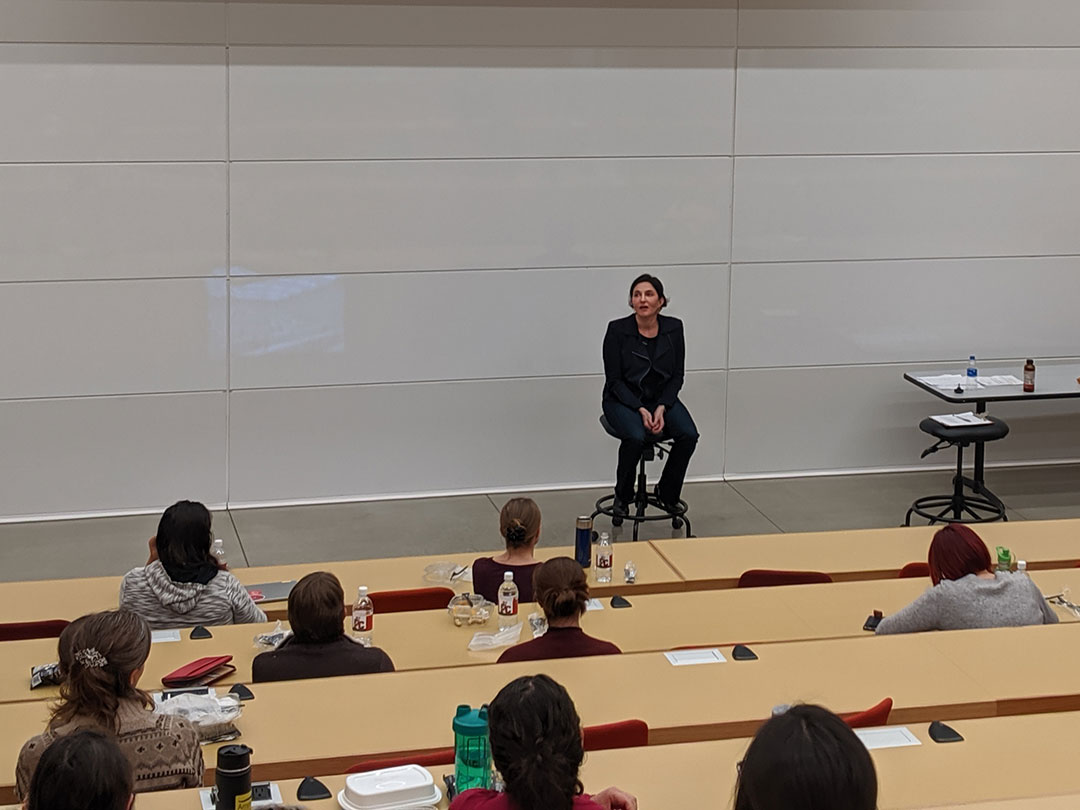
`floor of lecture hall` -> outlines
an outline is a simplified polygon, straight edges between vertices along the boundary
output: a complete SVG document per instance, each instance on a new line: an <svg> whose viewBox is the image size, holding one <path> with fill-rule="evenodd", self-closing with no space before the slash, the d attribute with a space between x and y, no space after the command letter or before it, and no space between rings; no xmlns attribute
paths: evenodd
<svg viewBox="0 0 1080 810"><path fill-rule="evenodd" d="M453 497L237 510L214 513L214 534L223 540L232 567L488 550L499 546L498 510L511 494L473 495ZM948 471L768 479L722 483L688 483L684 491L696 536L705 536L886 527L901 525L909 503L918 496L948 491L951 485ZM0 581L88 576L118 575L146 561L146 540L156 531L157 515L10 524L0 524ZM1080 465L991 469L987 481L1007 506L1010 520L1080 518ZM545 518L541 543L571 545L575 516L591 513L594 501L607 491L590 489L519 493L536 498ZM665 521L643 525L641 535L645 540L683 535ZM613 533L614 540L630 540L629 524ZM612 529L600 518L598 528Z"/></svg>

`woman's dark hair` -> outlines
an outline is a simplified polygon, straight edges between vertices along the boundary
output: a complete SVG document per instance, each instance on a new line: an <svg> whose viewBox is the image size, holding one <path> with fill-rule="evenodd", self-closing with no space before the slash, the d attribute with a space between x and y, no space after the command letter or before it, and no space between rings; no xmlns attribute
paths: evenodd
<svg viewBox="0 0 1080 810"><path fill-rule="evenodd" d="M929 547L928 562L931 578L934 585L939 584L941 580L955 580L974 573L991 570L992 564L990 553L982 539L970 528L964 524L950 523L936 532Z"/></svg>
<svg viewBox="0 0 1080 810"><path fill-rule="evenodd" d="M634 289L640 284L647 281L655 290L658 296L664 300L661 309L667 306L669 302L665 294L663 283L657 277L647 273L643 273L633 280L631 285L629 295L632 305L632 298Z"/></svg>
<svg viewBox="0 0 1080 810"><path fill-rule="evenodd" d="M155 705L149 695L131 684L131 674L143 666L150 652L151 634L148 624L137 614L122 609L91 614L76 619L63 630L58 640L58 654L61 673L60 700L53 708L49 726L56 727L77 719L85 719L107 731L117 731L117 712L121 699L136 699L149 709Z"/></svg>
<svg viewBox="0 0 1080 810"><path fill-rule="evenodd" d="M533 591L535 600L542 608L548 621L583 615L590 595L586 577L581 565L570 557L555 557L543 563L535 570L533 578Z"/></svg>
<svg viewBox="0 0 1080 810"><path fill-rule="evenodd" d="M327 572L313 572L302 577L293 588L288 598L288 619L296 641L303 643L324 643L332 641L344 635L344 593L340 581L334 574Z"/></svg>
<svg viewBox="0 0 1080 810"><path fill-rule="evenodd" d="M545 674L519 677L502 688L489 707L489 735L493 760L506 785L506 792L519 810L571 810L574 798L584 791L577 774L584 757L579 716L565 688Z"/></svg>
<svg viewBox="0 0 1080 810"><path fill-rule="evenodd" d="M877 802L877 780L874 765L865 746L843 720L823 707L812 705L795 705L783 714L772 717L756 733L741 764L733 810L874 810Z"/></svg>
<svg viewBox="0 0 1080 810"><path fill-rule="evenodd" d="M157 555L170 578L176 582L209 582L218 569L211 556L212 541L211 514L203 504L191 501L181 500L166 509L159 521L156 538Z"/></svg>
<svg viewBox="0 0 1080 810"><path fill-rule="evenodd" d="M500 531L506 542L507 548L521 548L533 544L538 537L541 526L541 511L533 499L520 497L508 500L500 512Z"/></svg>
<svg viewBox="0 0 1080 810"><path fill-rule="evenodd" d="M42 753L31 780L26 801L26 810L126 810L133 791L133 775L132 766L113 738L95 730L83 729L59 737Z"/></svg>

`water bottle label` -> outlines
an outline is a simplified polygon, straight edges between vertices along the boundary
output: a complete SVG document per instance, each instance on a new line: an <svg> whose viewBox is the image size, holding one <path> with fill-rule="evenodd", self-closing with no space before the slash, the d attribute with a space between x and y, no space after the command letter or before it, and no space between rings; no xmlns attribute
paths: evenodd
<svg viewBox="0 0 1080 810"><path fill-rule="evenodd" d="M356 632L368 632L372 630L373 622L373 612L366 610L354 610L352 615L353 629Z"/></svg>
<svg viewBox="0 0 1080 810"><path fill-rule="evenodd" d="M613 555L609 553L608 554L600 553L597 556L597 560L596 564L598 568L612 568L612 563Z"/></svg>
<svg viewBox="0 0 1080 810"><path fill-rule="evenodd" d="M499 595L498 611L500 615L511 616L518 614L518 600L516 596Z"/></svg>

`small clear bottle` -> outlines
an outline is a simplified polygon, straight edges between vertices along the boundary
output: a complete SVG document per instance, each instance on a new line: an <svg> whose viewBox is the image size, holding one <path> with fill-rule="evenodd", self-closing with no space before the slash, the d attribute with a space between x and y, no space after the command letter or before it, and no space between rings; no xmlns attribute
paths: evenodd
<svg viewBox="0 0 1080 810"><path fill-rule="evenodd" d="M1017 560L1016 567L1016 572L1027 576L1027 562L1024 560Z"/></svg>
<svg viewBox="0 0 1080 810"><path fill-rule="evenodd" d="M511 627L518 622L518 612L519 590L514 580L513 572L507 571L504 575L504 580L498 590L498 616L500 629Z"/></svg>
<svg viewBox="0 0 1080 810"><path fill-rule="evenodd" d="M978 373L975 355L970 355L966 372L965 387L973 389L977 387L977 381Z"/></svg>
<svg viewBox="0 0 1080 810"><path fill-rule="evenodd" d="M373 603L369 595L367 586L359 586L357 599L353 607L352 620L353 638L368 648L372 645L373 627L373 618L374 612Z"/></svg>
<svg viewBox="0 0 1080 810"><path fill-rule="evenodd" d="M611 581L612 577L613 555L613 550L608 533L603 532L600 536L596 552L596 581L599 583L606 583Z"/></svg>
<svg viewBox="0 0 1080 810"><path fill-rule="evenodd" d="M227 568L227 559L222 539L217 538L213 540L211 551L212 556L220 568Z"/></svg>

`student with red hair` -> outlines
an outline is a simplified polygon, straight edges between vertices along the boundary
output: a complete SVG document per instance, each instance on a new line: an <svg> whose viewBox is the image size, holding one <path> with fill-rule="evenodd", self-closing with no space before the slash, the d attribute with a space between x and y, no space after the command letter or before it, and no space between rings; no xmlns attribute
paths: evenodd
<svg viewBox="0 0 1080 810"><path fill-rule="evenodd" d="M928 563L933 586L899 612L882 620L875 631L879 634L1013 626L1058 623L1058 618L1027 574L1016 572L993 572L990 553L982 539L967 525L952 523L942 528L935 535L929 548Z"/></svg>

